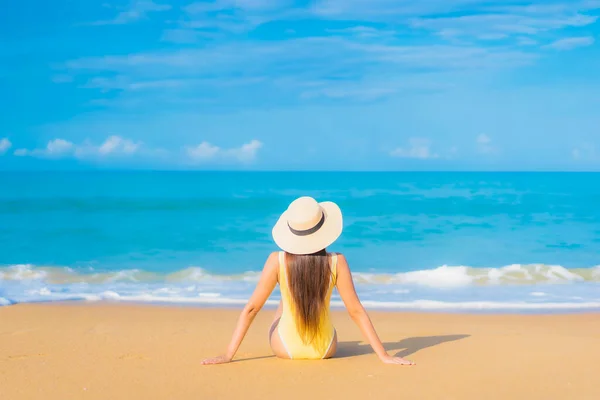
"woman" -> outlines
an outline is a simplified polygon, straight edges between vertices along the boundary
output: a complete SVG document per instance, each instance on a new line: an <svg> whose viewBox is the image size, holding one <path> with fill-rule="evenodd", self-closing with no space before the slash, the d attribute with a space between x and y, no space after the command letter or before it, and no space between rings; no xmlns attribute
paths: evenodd
<svg viewBox="0 0 600 400"><path fill-rule="evenodd" d="M389 355L384 348L371 322L356 293L349 267L343 254L328 254L326 250L342 233L342 215L338 206L331 202L318 203L310 197L301 197L290 204L273 229L273 237L276 243L283 251L271 254L267 260L255 290L241 314L229 346L225 355L204 360L204 365L227 363L233 359L251 323L279 282L281 292L281 300L269 333L271 348L277 357L289 359L324 359L334 356L337 348L337 335L330 319L329 305L333 287L336 287L351 317L358 326L382 362L389 364L414 365L410 361Z"/></svg>

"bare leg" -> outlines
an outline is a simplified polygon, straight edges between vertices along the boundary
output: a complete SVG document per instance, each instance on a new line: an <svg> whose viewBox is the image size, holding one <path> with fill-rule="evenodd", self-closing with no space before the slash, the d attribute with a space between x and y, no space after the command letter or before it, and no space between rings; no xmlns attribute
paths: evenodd
<svg viewBox="0 0 600 400"><path fill-rule="evenodd" d="M338 343L337 336L337 331L334 331L334 337L328 352L324 358L325 359L333 358L337 350L337 341Z"/></svg>
<svg viewBox="0 0 600 400"><path fill-rule="evenodd" d="M290 358L278 334L276 333L278 326L282 313L283 305L281 300L275 314L273 322L269 331L269 339L271 347L273 352L277 357L282 358L288 359Z"/></svg>
<svg viewBox="0 0 600 400"><path fill-rule="evenodd" d="M270 340L272 335L274 331L274 330L277 326L281 317L282 313L283 305L281 300L280 302L277 309L271 326L269 332L269 338Z"/></svg>

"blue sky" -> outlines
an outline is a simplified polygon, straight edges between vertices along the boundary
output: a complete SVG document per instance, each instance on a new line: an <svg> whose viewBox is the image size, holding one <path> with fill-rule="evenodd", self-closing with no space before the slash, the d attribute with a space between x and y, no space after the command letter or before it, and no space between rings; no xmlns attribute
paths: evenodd
<svg viewBox="0 0 600 400"><path fill-rule="evenodd" d="M109 168L204 169L482 170L600 170L600 0L540 1L415 0L222 0L198 2L175 0L105 1L25 0L6 5L0 16L0 169Z"/></svg>

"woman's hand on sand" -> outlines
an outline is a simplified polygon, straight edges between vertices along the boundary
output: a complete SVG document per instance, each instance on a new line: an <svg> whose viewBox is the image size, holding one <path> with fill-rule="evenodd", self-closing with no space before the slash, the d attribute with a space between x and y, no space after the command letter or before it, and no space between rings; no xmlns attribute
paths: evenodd
<svg viewBox="0 0 600 400"><path fill-rule="evenodd" d="M209 359L204 359L201 364L204 365L211 365L222 364L231 362L231 358L229 358L225 356L217 356L219 357L207 358Z"/></svg>
<svg viewBox="0 0 600 400"><path fill-rule="evenodd" d="M409 360L404 359L400 357L395 357L389 356L382 359L382 361L386 364L408 365L410 366L415 365L417 365L415 363Z"/></svg>

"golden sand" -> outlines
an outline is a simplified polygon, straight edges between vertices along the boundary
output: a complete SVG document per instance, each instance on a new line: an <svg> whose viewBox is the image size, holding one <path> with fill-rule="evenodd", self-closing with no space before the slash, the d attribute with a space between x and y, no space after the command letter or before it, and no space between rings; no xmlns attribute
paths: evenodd
<svg viewBox="0 0 600 400"><path fill-rule="evenodd" d="M475 315L373 312L372 319L388 351L415 361L418 366L408 367L382 364L362 340L359 330L343 312L332 313L340 341L338 355L335 359L319 361L298 361L280 360L271 356L266 336L274 311L263 310L256 319L233 364L201 367L201 359L223 353L239 315L236 310L124 305L55 304L0 307L0 400L41 399L47 400L100 399L417 399L465 400L522 399L600 400L600 314L557 315Z"/></svg>

